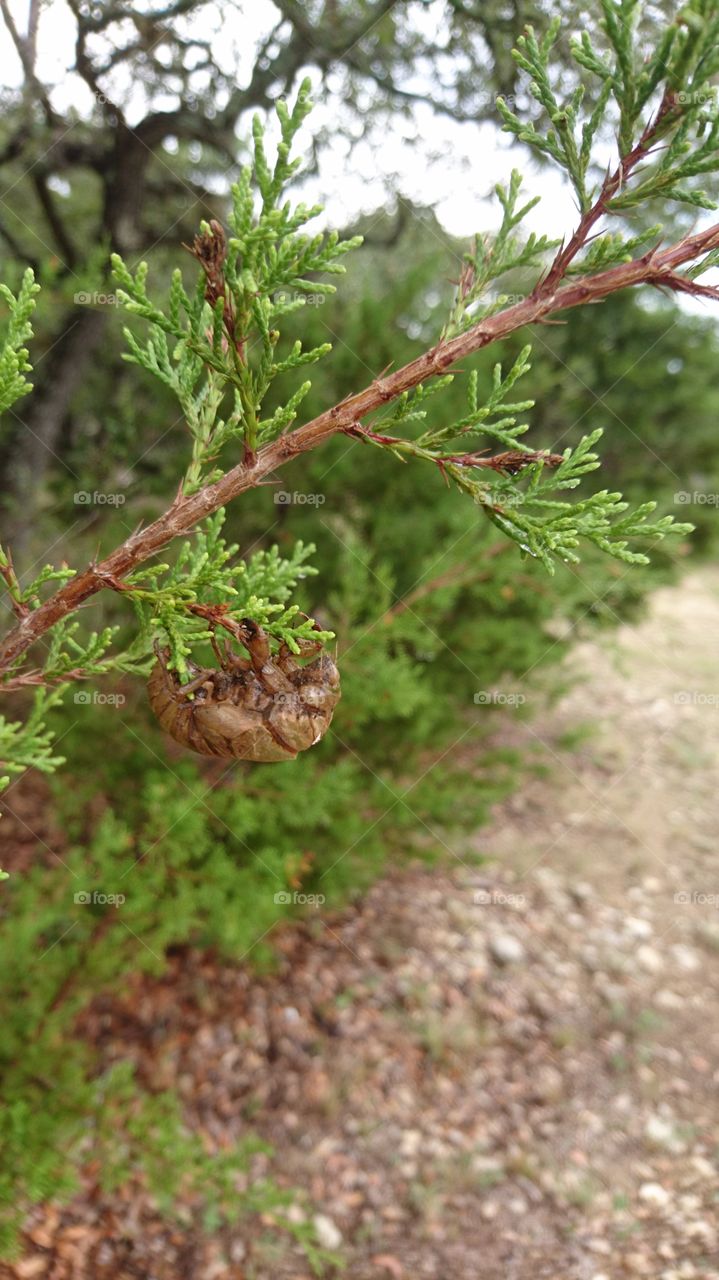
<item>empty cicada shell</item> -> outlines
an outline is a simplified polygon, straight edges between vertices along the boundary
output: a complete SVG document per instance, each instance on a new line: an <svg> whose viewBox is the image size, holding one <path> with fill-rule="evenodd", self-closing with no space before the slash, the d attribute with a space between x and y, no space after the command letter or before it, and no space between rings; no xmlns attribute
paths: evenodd
<svg viewBox="0 0 719 1280"><path fill-rule="evenodd" d="M167 664L169 650L157 650L158 661L151 674L148 687L151 706L162 727L178 742L202 754L261 762L288 761L323 738L340 696L339 674L336 665L325 652L303 667L285 644L273 658L266 635L256 623L246 618L240 625L239 637L250 655L249 662L226 651L220 668L200 668L190 663L191 680L183 685ZM319 643L302 641L300 656L306 657L320 649Z"/></svg>

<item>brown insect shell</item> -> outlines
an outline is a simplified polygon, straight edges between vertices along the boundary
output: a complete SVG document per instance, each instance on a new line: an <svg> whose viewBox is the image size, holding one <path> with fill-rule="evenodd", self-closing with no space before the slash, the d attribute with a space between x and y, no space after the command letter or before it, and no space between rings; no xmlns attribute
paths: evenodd
<svg viewBox="0 0 719 1280"><path fill-rule="evenodd" d="M327 730L340 695L339 673L331 658L324 653L303 668L291 656L266 662L259 670L238 671L203 669L189 663L194 691L192 698L182 691L177 675L159 660L152 672L148 684L149 701L162 727L177 741L201 754L263 762L290 760L320 740ZM205 674L207 678L195 684Z"/></svg>

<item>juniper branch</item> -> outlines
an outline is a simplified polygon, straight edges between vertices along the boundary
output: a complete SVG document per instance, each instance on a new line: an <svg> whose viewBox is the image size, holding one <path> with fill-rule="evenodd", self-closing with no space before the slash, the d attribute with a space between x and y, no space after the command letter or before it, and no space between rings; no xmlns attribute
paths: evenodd
<svg viewBox="0 0 719 1280"><path fill-rule="evenodd" d="M650 154L661 135L667 117L676 106L676 95L667 89L653 119L646 127L636 145L621 157L615 169L607 173L597 199L582 215L576 229L567 243L562 246L552 262L546 276L538 287L538 291L550 293L564 277L574 260L587 243L596 225L609 210L613 198L621 192L629 177Z"/></svg>
<svg viewBox="0 0 719 1280"><path fill-rule="evenodd" d="M29 615L19 621L0 644L0 674L8 672L35 641L97 593L122 579L168 544L244 492L255 487L296 456L320 446L331 437L352 428L366 416L428 380L442 375L459 361L527 326L547 321L552 316L576 306L597 302L625 288L647 285L719 299L719 289L701 285L679 270L687 264L695 264L719 248L719 222L664 249L653 249L637 259L548 289L547 283L533 295L481 321L455 337L442 341L394 372L380 377L302 426L260 448L254 457L244 459L219 479L188 495L178 494L165 513L144 529L139 529L102 561L92 564L71 579Z"/></svg>

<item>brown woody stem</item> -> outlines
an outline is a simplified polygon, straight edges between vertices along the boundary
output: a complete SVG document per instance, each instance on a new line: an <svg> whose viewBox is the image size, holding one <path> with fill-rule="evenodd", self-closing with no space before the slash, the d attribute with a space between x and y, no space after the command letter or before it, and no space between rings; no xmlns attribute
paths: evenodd
<svg viewBox="0 0 719 1280"><path fill-rule="evenodd" d="M534 292L538 294L553 290L561 282L574 259L587 242L597 222L607 213L610 202L622 189L627 179L640 162L647 157L656 141L666 117L675 105L674 93L667 90L652 121L648 124L639 140L633 148L621 157L615 170L607 173L598 196L593 205L584 212L570 240L561 247L550 267L547 275Z"/></svg>
<svg viewBox="0 0 719 1280"><path fill-rule="evenodd" d="M661 250L655 249L637 259L555 288L547 289L548 277L536 293L503 311L482 320L464 332L433 347L398 370L381 377L297 429L260 449L257 454L240 462L216 482L189 496L179 494L165 513L146 528L138 530L101 562L91 564L29 615L19 621L0 645L0 673L5 672L48 630L115 579L121 579L177 537L245 491L258 485L279 467L302 453L317 447L334 434L346 431L367 415L434 376L441 375L460 360L530 324L544 322L556 312L603 299L623 289L644 284L707 296L707 288L677 274L677 269L719 247L719 223Z"/></svg>

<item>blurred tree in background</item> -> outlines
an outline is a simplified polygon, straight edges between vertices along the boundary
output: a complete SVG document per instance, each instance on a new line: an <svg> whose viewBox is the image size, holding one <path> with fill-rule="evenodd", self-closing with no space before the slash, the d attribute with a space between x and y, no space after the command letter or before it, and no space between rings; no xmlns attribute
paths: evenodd
<svg viewBox="0 0 719 1280"><path fill-rule="evenodd" d="M242 158L239 141L249 113L269 107L309 70L328 104L334 141L345 137L348 155L361 139L376 140L388 120L405 119L404 137L423 155L422 108L455 123L499 122L494 100L498 91L515 100L518 70L510 52L527 21L546 26L550 6L523 2L475 4L458 0L379 0L264 3L245 8L219 0L179 0L165 5L71 2L75 62L57 85L42 74L42 51L53 37L59 9L33 0L23 27L7 0L0 7L8 50L14 46L19 87L6 89L0 136L0 274L13 286L28 263L44 285L35 390L19 416L7 415L0 444L3 492L20 536L28 536L42 498L44 477L63 463L78 434L75 412L99 352L112 352L110 306L91 301L113 293L105 270L112 250L136 260L191 239L198 220L222 215L228 177ZM113 424L97 411L93 443L102 449ZM652 31L671 5L648 5L644 23ZM558 5L569 31L581 7L573 0ZM121 375L119 365L102 360L107 393ZM567 78L576 75L562 40L557 55L566 58ZM126 419L132 411L125 388Z"/></svg>

